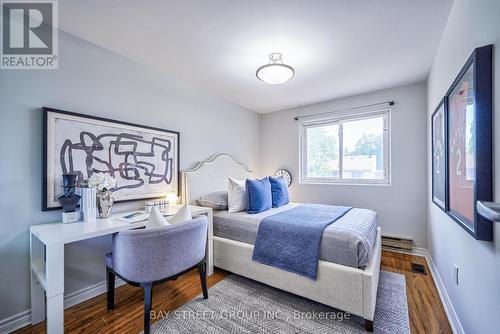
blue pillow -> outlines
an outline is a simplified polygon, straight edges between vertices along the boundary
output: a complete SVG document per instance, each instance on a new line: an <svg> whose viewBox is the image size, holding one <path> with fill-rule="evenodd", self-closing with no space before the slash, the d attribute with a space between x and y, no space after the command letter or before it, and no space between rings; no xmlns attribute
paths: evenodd
<svg viewBox="0 0 500 334"><path fill-rule="evenodd" d="M289 199L288 186L286 182L283 178L279 178L269 177L270 183L271 183L272 201L272 206L276 208L289 203Z"/></svg>
<svg viewBox="0 0 500 334"><path fill-rule="evenodd" d="M252 214L261 212L269 209L272 207L272 203L271 184L268 177L267 177L260 180L256 179L257 180L246 179L246 187L248 195L248 200L247 213Z"/></svg>

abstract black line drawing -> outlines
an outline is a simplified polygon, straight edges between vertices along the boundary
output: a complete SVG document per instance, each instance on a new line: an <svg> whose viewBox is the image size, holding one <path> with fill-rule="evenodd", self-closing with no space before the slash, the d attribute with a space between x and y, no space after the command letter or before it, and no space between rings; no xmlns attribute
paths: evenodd
<svg viewBox="0 0 500 334"><path fill-rule="evenodd" d="M178 193L179 149L179 132L154 128L67 112L43 107L44 115L44 144L45 148L44 163L44 196L42 210L59 209L59 203L55 201L59 193L60 180L63 173L78 173L78 184L87 179L94 173L108 173L117 179L117 186L113 191L117 201L135 200L159 197L171 192Z"/></svg>

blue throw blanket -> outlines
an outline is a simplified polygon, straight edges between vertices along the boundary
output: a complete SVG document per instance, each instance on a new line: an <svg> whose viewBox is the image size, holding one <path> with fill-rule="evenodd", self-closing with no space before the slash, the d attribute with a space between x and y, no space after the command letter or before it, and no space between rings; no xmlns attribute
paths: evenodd
<svg viewBox="0 0 500 334"><path fill-rule="evenodd" d="M269 265L316 280L321 238L325 228L349 211L351 207L334 206L315 204L306 204L266 217L260 223L253 253L253 260L264 264Z"/></svg>

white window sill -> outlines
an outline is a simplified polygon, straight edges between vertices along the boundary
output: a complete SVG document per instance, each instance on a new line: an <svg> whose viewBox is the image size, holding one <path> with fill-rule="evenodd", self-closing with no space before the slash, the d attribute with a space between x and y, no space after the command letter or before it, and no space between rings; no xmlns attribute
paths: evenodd
<svg viewBox="0 0 500 334"><path fill-rule="evenodd" d="M391 182L385 183L387 182L359 182L345 181L347 182L326 181L302 180L298 182L299 184L308 185L327 185L338 186L336 185L345 186L380 186L385 187L392 186Z"/></svg>

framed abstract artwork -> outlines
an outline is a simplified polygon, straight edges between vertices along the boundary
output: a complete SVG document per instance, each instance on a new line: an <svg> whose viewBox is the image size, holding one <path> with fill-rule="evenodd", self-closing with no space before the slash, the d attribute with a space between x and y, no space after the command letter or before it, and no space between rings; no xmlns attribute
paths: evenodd
<svg viewBox="0 0 500 334"><path fill-rule="evenodd" d="M446 113L446 98L443 98L436 109L433 113L431 119L431 124L432 130L431 134L432 148L432 201L440 208L444 211L446 211L447 196L447 187L446 185L447 179L446 175L447 171L447 156L446 152L447 148L446 141L446 129L447 131L446 122L447 118Z"/></svg>
<svg viewBox="0 0 500 334"><path fill-rule="evenodd" d="M107 173L117 178L117 187L112 189L116 202L139 200L162 197L169 193L179 194L180 132L173 131L80 114L43 107L43 188L42 211L55 210L61 208L57 198L62 191L62 174L73 173L78 174L77 183L87 180L93 173Z"/></svg>
<svg viewBox="0 0 500 334"><path fill-rule="evenodd" d="M477 200L492 201L492 45L476 48L468 60L446 94L448 113L447 149L448 161L448 198L447 209L448 215L476 239L483 240L492 240L492 223L477 214L476 204Z"/></svg>

